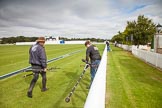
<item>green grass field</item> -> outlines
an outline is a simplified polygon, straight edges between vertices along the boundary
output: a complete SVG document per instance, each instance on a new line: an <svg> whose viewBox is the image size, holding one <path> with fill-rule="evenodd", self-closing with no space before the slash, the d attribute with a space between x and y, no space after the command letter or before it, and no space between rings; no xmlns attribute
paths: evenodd
<svg viewBox="0 0 162 108"><path fill-rule="evenodd" d="M90 80L89 69L88 69L81 82L78 86L69 103L67 103L63 100L66 98L82 72L84 63L80 60L85 57L85 52L86 48L82 45L47 45L46 50L48 59L54 58L74 51L83 50L80 52L70 56L48 64L48 67L56 67L60 69L47 73L47 85L50 89L46 92L41 92L41 75L35 87L33 93L33 98L31 99L26 96L26 93L28 89L32 76L31 76L22 79L22 75L29 74L24 72L6 79L0 80L0 97L1 95L0 104L0 108L83 108L88 92L86 88L89 84ZM162 104L162 72L155 68L147 64L135 57L129 52L124 51L119 48L111 46L112 51L108 53L107 73L106 94L106 108L161 108ZM0 63L1 75L29 66L28 61L28 51L30 46L0 46ZM98 43L97 47L99 48L101 54L103 53L104 45Z"/></svg>
<svg viewBox="0 0 162 108"><path fill-rule="evenodd" d="M160 71L153 67L136 58L129 52L124 51L120 48L112 47L113 52L108 53L108 62L107 67L108 65L107 72L107 92L106 99L107 97L106 103L106 107L109 108L162 108L162 71Z"/></svg>
<svg viewBox="0 0 162 108"><path fill-rule="evenodd" d="M52 63L48 64L48 67L55 67L60 68L60 69L47 73L47 86L49 87L49 91L45 92L41 92L41 75L34 89L33 94L33 98L31 99L26 96L26 95L32 76L27 77L22 79L22 75L29 74L24 72L6 79L1 80L0 83L1 88L0 89L0 97L1 95L0 103L0 107L3 108L82 108L86 99L87 93L88 95L88 91L86 88L89 84L90 80L89 71L88 69L87 71L81 82L78 86L76 90L69 103L67 103L64 101L67 96L78 79L83 70L84 66L79 66L85 64L80 60L85 57L85 52L86 48L82 45L48 45L46 46L47 58L49 59L53 58L72 52L79 50L83 50L81 52L59 60ZM0 46L0 55L1 53L0 63L1 75L23 68L27 66L29 66L28 61L28 51L30 46ZM97 45L99 49L101 54L102 54L104 47L104 45Z"/></svg>

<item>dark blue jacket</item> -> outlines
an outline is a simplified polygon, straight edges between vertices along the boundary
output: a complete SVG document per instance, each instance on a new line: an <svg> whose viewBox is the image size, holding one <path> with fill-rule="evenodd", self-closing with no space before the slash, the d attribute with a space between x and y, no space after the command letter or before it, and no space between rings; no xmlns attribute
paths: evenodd
<svg viewBox="0 0 162 108"><path fill-rule="evenodd" d="M86 61L89 61L89 56L91 61L92 62L96 60L101 60L101 57L97 47L93 45L92 45L88 47L86 51Z"/></svg>
<svg viewBox="0 0 162 108"><path fill-rule="evenodd" d="M29 63L32 65L38 65L42 67L42 68L46 68L47 66L47 62L46 53L44 47L42 46L38 43L34 45L30 48L29 53L30 57L29 58Z"/></svg>

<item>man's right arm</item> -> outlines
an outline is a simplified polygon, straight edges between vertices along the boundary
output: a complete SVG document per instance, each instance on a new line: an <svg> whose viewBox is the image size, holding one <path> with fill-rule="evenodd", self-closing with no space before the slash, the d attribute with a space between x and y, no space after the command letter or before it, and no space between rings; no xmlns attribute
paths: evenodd
<svg viewBox="0 0 162 108"><path fill-rule="evenodd" d="M87 47L86 54L86 60L88 63L90 54L90 49L88 48Z"/></svg>
<svg viewBox="0 0 162 108"><path fill-rule="evenodd" d="M43 68L46 68L47 67L47 63L46 54L44 49L43 47L40 51L40 61Z"/></svg>

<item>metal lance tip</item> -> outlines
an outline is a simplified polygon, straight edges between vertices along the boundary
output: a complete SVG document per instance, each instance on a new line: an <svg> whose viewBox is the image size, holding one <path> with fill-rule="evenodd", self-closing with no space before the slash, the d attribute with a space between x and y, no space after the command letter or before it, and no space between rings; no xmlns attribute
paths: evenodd
<svg viewBox="0 0 162 108"><path fill-rule="evenodd" d="M68 96L65 100L67 103L70 102L70 98Z"/></svg>

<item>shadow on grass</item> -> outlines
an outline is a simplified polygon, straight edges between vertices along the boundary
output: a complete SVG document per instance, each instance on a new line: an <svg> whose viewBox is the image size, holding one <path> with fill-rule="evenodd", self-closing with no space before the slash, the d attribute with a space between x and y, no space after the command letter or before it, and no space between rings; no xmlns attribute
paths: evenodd
<svg viewBox="0 0 162 108"><path fill-rule="evenodd" d="M30 83L33 77L33 75L29 76L24 78L24 79L27 84L31 84Z"/></svg>
<svg viewBox="0 0 162 108"><path fill-rule="evenodd" d="M30 85L31 82L33 78L33 75L29 75L31 76L27 76L25 77L23 76L24 79L27 84ZM39 76L39 77L37 81L35 86L37 86L38 85L41 90L42 88L42 77L40 73ZM50 71L50 72L55 73L56 72L60 72L55 70L54 71ZM29 74L24 74L27 75L32 73L27 73ZM47 74L48 74L48 73L47 72ZM47 77L48 77L48 76L47 75ZM48 80L47 79L47 81L48 81Z"/></svg>
<svg viewBox="0 0 162 108"><path fill-rule="evenodd" d="M75 97L76 100L76 98L79 99L84 103L85 99L79 95L79 92L77 91L81 91L86 95L87 95L87 91L85 87L85 85L86 85L88 84L84 81L85 82L81 81L75 90L73 96L72 94L71 99L69 103L68 103L65 102L65 98L68 96L71 91L71 90L77 82L78 79L81 73L79 75L76 73L81 72L77 70L76 72L72 72L64 71L65 75L70 79L68 82L65 82L69 84L67 85L65 90L63 91L66 91L62 94L61 95L54 104L53 107L58 108L63 108L65 107L63 106L67 104L67 106L69 106L69 104L72 104L72 107L66 107L65 108L75 108L73 107L77 108L77 107L79 108L77 103L75 101L73 97ZM77 90L79 85L80 85L81 89L82 90ZM85 79L86 81L88 80L86 79Z"/></svg>

